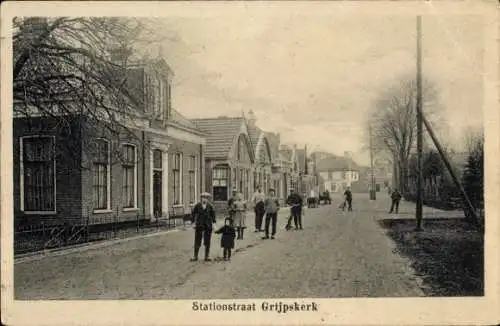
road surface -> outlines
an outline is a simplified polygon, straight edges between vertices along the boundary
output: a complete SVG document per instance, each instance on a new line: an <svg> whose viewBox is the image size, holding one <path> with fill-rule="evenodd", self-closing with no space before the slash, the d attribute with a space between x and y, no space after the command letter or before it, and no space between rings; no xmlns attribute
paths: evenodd
<svg viewBox="0 0 500 326"><path fill-rule="evenodd" d="M334 199L333 204L307 210L303 219L304 231L284 231L287 212L280 213L278 220L279 231L275 240L261 240L262 235L247 231L245 240L237 242L231 262L191 262L194 230L189 230L136 239L102 248L15 264L15 298L19 300L58 299L222 299L314 297L318 298L347 297L402 297L423 295L407 262L394 251L394 245L377 223L377 219L388 217L389 200L387 194L380 194L376 202L369 201L368 196L354 194L354 212L342 212L338 207L340 197ZM219 237L215 236L212 241L212 254L214 258L223 254L219 245ZM401 203L401 215L410 215L414 205Z"/></svg>

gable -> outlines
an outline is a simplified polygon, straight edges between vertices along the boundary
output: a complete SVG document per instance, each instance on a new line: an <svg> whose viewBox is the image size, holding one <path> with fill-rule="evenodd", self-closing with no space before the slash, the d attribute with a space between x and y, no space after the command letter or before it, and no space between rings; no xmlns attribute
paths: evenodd
<svg viewBox="0 0 500 326"><path fill-rule="evenodd" d="M246 162L253 163L254 159L253 150L248 135L244 133L240 133L235 139L231 152L231 159L241 162Z"/></svg>

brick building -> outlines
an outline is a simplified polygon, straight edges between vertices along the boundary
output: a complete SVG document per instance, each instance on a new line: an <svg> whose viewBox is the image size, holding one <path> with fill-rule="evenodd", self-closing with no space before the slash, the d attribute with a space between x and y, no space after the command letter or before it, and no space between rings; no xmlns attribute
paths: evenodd
<svg viewBox="0 0 500 326"><path fill-rule="evenodd" d="M135 219L139 215L145 219L165 217L172 213L189 211L191 205L197 201L200 190L204 188L203 174L205 134L171 106L171 85L173 73L164 60L159 58L129 69L129 88L143 100L136 111L122 120L119 126L110 126L111 122L93 120L84 115L69 114L50 117L44 116L15 117L13 121L14 207L16 224L60 223L102 223Z"/></svg>

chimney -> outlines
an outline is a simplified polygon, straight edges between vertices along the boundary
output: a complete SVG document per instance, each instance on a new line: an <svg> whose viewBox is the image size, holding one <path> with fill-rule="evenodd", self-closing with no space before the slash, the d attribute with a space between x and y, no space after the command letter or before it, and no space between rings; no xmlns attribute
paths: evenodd
<svg viewBox="0 0 500 326"><path fill-rule="evenodd" d="M256 122L256 118L254 113L253 110L249 110L248 115L248 120L249 124L253 126Z"/></svg>

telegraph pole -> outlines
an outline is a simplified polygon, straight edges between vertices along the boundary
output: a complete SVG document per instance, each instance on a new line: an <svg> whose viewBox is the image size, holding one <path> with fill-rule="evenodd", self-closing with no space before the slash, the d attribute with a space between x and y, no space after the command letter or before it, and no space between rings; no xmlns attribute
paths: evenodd
<svg viewBox="0 0 500 326"><path fill-rule="evenodd" d="M422 107L422 69L421 46L421 16L417 16L417 88L417 97L416 101L417 117L417 153L418 157L417 176L417 189L416 212L416 219L417 223L415 231L422 231L423 205L423 173L422 175L423 167L423 130Z"/></svg>
<svg viewBox="0 0 500 326"><path fill-rule="evenodd" d="M374 174L373 151L373 142L372 127L370 122L369 126L370 138L370 151L371 171L371 179L370 196L370 200L376 200L375 177Z"/></svg>

